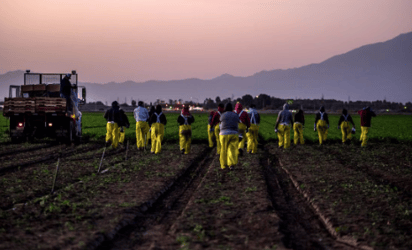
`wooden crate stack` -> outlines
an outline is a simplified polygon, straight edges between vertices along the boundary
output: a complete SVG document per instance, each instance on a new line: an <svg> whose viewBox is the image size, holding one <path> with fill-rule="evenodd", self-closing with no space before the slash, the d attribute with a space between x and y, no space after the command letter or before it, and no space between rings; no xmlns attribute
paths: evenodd
<svg viewBox="0 0 412 250"><path fill-rule="evenodd" d="M20 113L31 112L35 112L35 98L5 98L4 104L4 108L3 113L7 114L8 113Z"/></svg>
<svg viewBox="0 0 412 250"><path fill-rule="evenodd" d="M43 112L48 113L61 112L65 112L66 110L66 99L57 97L54 98L50 97L37 97L36 100L35 109L36 107L36 112Z"/></svg>

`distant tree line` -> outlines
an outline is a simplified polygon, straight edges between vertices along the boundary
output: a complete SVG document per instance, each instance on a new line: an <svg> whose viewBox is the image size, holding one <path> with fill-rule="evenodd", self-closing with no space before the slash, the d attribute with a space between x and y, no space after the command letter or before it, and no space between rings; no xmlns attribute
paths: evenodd
<svg viewBox="0 0 412 250"><path fill-rule="evenodd" d="M386 110L398 112L412 112L412 103L410 102L405 104L394 102L387 102L386 100L380 101L380 100L371 102L365 101L340 101L332 99L285 99L269 96L265 94L261 94L257 96L252 96L248 94L236 99L227 98L222 100L218 95L215 99L206 98L203 103L204 109L215 109L219 103L226 103L230 102L234 104L239 101L243 106L248 107L252 104L256 105L257 109L270 110L278 110L283 109L283 105L287 102L289 103L291 109L301 109L309 111L312 110L318 110L321 106L330 111L339 111L344 108L350 111L355 111L367 106L368 106L377 111L386 111Z"/></svg>

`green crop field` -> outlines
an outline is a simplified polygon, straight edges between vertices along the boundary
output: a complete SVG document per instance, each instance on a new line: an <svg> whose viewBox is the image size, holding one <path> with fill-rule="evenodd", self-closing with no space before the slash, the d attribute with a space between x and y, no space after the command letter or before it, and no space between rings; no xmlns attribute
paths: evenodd
<svg viewBox="0 0 412 250"><path fill-rule="evenodd" d="M410 130L412 123L412 116L408 115L379 115L372 119L372 125L370 133L370 141L389 141L393 140L401 142L412 141L412 133ZM106 122L103 117L103 113L85 113L83 115L83 137L95 140L103 140L106 132ZM192 137L193 143L207 142L207 129L208 113L194 113L195 122L192 126ZM270 141L277 140L277 136L274 132L274 126L276 121L277 115L271 114L261 114L261 121L259 134L262 139L266 141ZM168 142L176 142L178 139L178 126L177 121L178 113L165 113L167 118L167 122L165 134L165 140ZM313 127L315 114L308 114L304 116L306 121L304 132L305 141L316 143L318 140L317 133L313 131ZM337 129L337 124L339 119L339 115L330 115L330 127L328 133L328 140L337 141L341 139L341 131ZM8 141L8 129L9 123L7 119L2 116L0 118L0 142ZM135 121L132 113L127 113L130 124L130 128L126 130L126 138L132 141L135 141ZM360 119L359 115L352 115L357 129L354 137L359 140L360 134ZM291 137L293 140L293 131L291 131Z"/></svg>

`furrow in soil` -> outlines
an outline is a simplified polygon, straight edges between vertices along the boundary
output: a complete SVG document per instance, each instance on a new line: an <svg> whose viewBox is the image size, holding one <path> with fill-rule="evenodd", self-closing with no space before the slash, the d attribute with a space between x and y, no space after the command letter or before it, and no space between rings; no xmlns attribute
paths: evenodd
<svg viewBox="0 0 412 250"><path fill-rule="evenodd" d="M109 239L102 243L98 249L138 249L140 248L145 249L147 245L152 245L151 239L144 236L151 235L164 235L184 209L207 171L209 166L213 159L210 154L210 149L205 149L200 156L196 158L192 164L188 167L186 172L175 181L172 186L155 201L147 211L138 213L135 218L133 223L122 228L113 239Z"/></svg>
<svg viewBox="0 0 412 250"><path fill-rule="evenodd" d="M353 247L337 242L334 237L330 235L316 213L312 209L298 191L294 188L290 179L280 168L278 160L275 155L271 155L266 149L264 155L260 161L265 178L268 190L274 209L281 219L280 230L285 236L282 240L286 247L294 249L356 249Z"/></svg>

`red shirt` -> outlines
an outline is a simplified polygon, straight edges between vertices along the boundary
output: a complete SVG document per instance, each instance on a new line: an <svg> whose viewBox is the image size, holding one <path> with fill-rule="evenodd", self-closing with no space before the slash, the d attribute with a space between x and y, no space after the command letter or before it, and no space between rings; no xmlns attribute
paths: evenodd
<svg viewBox="0 0 412 250"><path fill-rule="evenodd" d="M358 113L361 117L361 126L366 127L370 127L371 125L371 119L372 117L376 117L376 115L373 111L367 110L359 110Z"/></svg>

